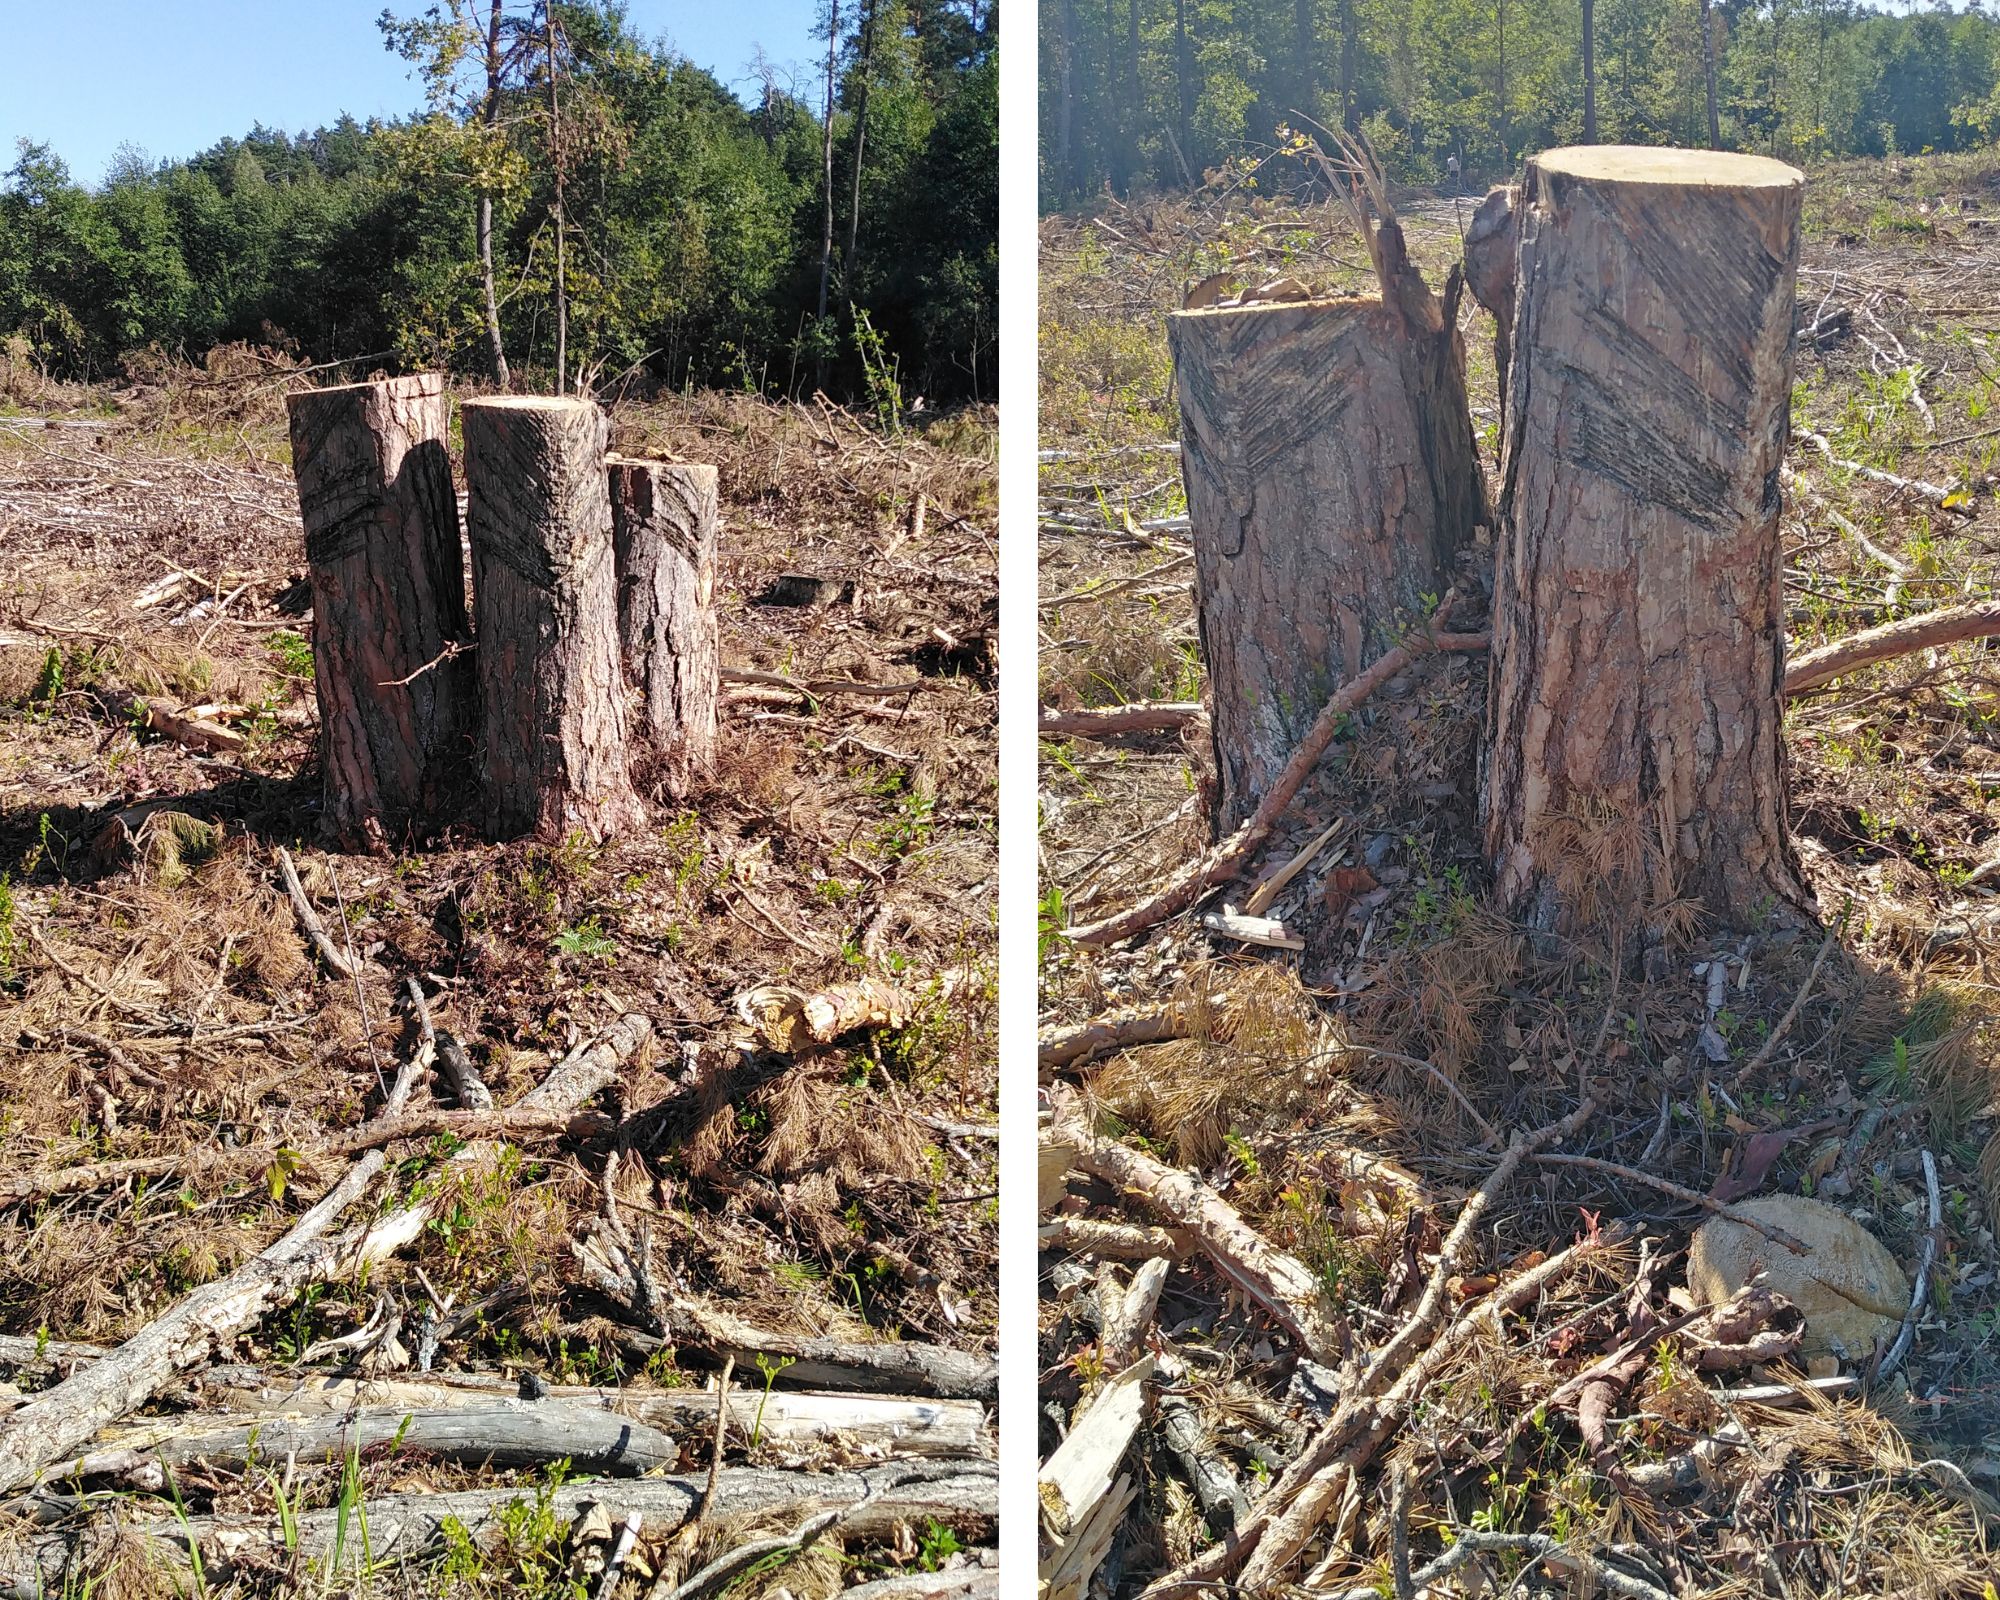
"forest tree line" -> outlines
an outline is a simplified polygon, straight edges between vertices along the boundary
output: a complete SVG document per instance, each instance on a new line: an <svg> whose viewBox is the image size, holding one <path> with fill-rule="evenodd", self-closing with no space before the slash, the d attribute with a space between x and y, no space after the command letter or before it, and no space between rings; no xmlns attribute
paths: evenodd
<svg viewBox="0 0 2000 1600"><path fill-rule="evenodd" d="M2000 138L2000 21L1980 4L1895 16L1835 0L1255 0L1040 0L1041 203L1053 210L1111 189L1192 187L1212 168L1274 138L1278 127L1342 126L1365 133L1395 177L1418 184L1447 180L1454 157L1466 181L1501 176L1533 150L1580 142L1714 146L1801 160L1967 148Z"/></svg>
<svg viewBox="0 0 2000 1600"><path fill-rule="evenodd" d="M124 152L100 184L84 186L49 147L23 141L0 187L0 342L63 379L112 378L142 350L194 358L235 339L282 346L314 362L360 359L403 369L438 367L537 389L645 375L666 384L948 400L993 398L997 288L997 36L992 0L833 0L821 10L822 60L807 83L785 83L766 67L758 103L746 106L710 73L635 36L619 0L444 0L425 11L382 15L383 44L411 60L425 104L395 122L340 120L300 136L260 127L189 158L158 162Z"/></svg>

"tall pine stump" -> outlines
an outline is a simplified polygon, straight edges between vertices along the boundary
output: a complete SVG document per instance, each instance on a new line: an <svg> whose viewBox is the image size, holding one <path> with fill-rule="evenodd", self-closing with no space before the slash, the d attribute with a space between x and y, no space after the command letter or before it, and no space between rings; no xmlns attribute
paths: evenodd
<svg viewBox="0 0 2000 1600"><path fill-rule="evenodd" d="M532 834L556 841L575 829L598 841L643 822L645 816L628 776L626 697L621 668L607 470L609 422L594 404L581 400L510 396L466 402L463 419L484 741L482 776L487 832L497 840Z"/></svg>
<svg viewBox="0 0 2000 1600"><path fill-rule="evenodd" d="M1458 554L1488 514L1466 399L1463 348L1453 324L1459 285L1454 276L1442 305L1405 258L1398 224L1387 216L1372 238L1383 296L1191 309L1168 318L1181 416L1182 463L1196 556L1198 614L1219 783L1215 827L1225 834L1248 817L1336 687L1393 644L1449 588Z"/></svg>
<svg viewBox="0 0 2000 1600"><path fill-rule="evenodd" d="M1614 908L1642 913L1649 948L1699 914L1733 927L1812 910L1787 833L1781 694L1783 670L1779 473L1787 432L1803 175L1769 158L1665 149L1590 147L1553 151L1528 162L1519 211L1518 288L1496 583L1483 807L1486 844L1502 902L1539 931L1561 931Z"/></svg>
<svg viewBox="0 0 2000 1600"><path fill-rule="evenodd" d="M679 798L712 763L716 740L719 688L719 631L713 599L719 521L718 476L715 466L611 457L609 467L620 642L628 682L640 689L644 722L669 792Z"/></svg>
<svg viewBox="0 0 2000 1600"><path fill-rule="evenodd" d="M326 829L334 840L381 851L397 837L442 821L466 765L478 713L468 661L457 655L469 639L457 506L446 442L448 409L441 375L424 374L293 393L286 403L313 600L313 654L322 737Z"/></svg>

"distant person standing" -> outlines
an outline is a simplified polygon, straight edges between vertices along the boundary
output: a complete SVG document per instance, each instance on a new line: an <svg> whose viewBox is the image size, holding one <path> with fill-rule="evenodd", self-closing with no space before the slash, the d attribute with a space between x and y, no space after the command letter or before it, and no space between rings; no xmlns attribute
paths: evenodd
<svg viewBox="0 0 2000 1600"><path fill-rule="evenodd" d="M1454 154L1448 156L1446 167L1447 176L1455 195L1459 193L1461 186L1461 169L1458 157Z"/></svg>

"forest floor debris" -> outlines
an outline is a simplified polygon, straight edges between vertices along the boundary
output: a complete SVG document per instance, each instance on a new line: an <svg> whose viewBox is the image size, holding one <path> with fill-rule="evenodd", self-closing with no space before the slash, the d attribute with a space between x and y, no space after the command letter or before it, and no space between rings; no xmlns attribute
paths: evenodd
<svg viewBox="0 0 2000 1600"><path fill-rule="evenodd" d="M1042 224L1041 371L1043 1169L1040 1454L1050 1459L1135 1348L1117 1319L1140 1274L1168 1264L1143 1352L1153 1362L1112 1531L1091 1527L1096 1593L1178 1600L1225 1583L1263 1592L1983 1596L2000 1554L2000 1087L1989 970L2000 925L2000 679L1976 630L2000 577L2000 302L2000 240L1956 218L2000 204L2000 161L1991 155L1842 163L1809 173L1794 425L1826 440L1796 449L1785 486L1786 597L1794 659L1832 664L1790 699L1793 834L1834 940L1691 933L1666 976L1640 982L1614 933L1544 956L1487 908L1476 812L1485 658L1445 653L1403 665L1344 721L1260 846L1161 905L1218 851L1199 647L1164 320L1191 285L1290 277L1326 293L1368 289L1370 272L1341 213L1288 196L1274 161L1110 220L1051 216ZM1864 1351L1806 1353L1799 1312L1755 1282L1718 1308L1691 1292L1686 1251L1698 1227L1762 1194L1823 1200L1894 1259L1904 1296ZM1274 1254L1303 1265L1338 1335L1324 1361L1240 1269ZM1480 197L1398 196L1413 256L1440 283ZM1483 463L1499 440L1490 317L1461 312ZM1248 950L1203 926L1222 889L1302 939L1303 951ZM1046 1570L1074 1574L1071 1539L1044 1514ZM1596 1108L1524 1160L1521 1131L1558 1126ZM1200 1223L1218 1205L1252 1237L1245 1246ZM1476 570L1450 626L1480 626ZM1764 1217L1751 1253L1791 1254Z"/></svg>
<svg viewBox="0 0 2000 1600"><path fill-rule="evenodd" d="M280 384L260 360L254 384L160 374L120 392L43 385L35 406L91 428L0 428L0 1060L1 1436L88 1387L109 1409L88 1436L14 1454L35 1482L0 1509L0 1589L106 1593L531 1595L611 1592L829 1595L861 1582L919 1580L912 1594L978 1589L993 1536L992 1404L996 1287L993 415L969 410L890 436L836 408L698 395L613 408L618 448L718 463L722 483L723 756L705 790L612 844L493 845L458 827L376 859L318 848L310 619ZM87 1381L117 1347L266 1249L344 1174L350 1228L318 1269L137 1389ZM809 612L757 604L776 574L799 567L839 579L841 598ZM720 1467L714 1504L691 1521L687 1488ZM717 1369L736 1371L718 1448ZM494 1418L491 1463L467 1418Z"/></svg>

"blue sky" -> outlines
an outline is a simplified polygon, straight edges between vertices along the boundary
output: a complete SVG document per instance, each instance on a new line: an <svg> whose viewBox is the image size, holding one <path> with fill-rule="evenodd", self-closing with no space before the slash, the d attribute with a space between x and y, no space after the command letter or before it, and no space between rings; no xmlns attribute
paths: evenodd
<svg viewBox="0 0 2000 1600"><path fill-rule="evenodd" d="M385 50L375 23L384 0L18 0L3 6L7 34L0 50L0 172L12 164L16 138L49 143L81 183L97 184L121 144L134 144L155 161L194 154L226 135L241 135L257 122L295 132L332 121L344 110L358 117L402 115L418 107L423 93L408 64ZM665 34L675 49L748 98L751 63L758 47L809 96L816 0L629 0L630 23L648 41ZM419 12L428 0L402 0L391 7L403 15Z"/></svg>

